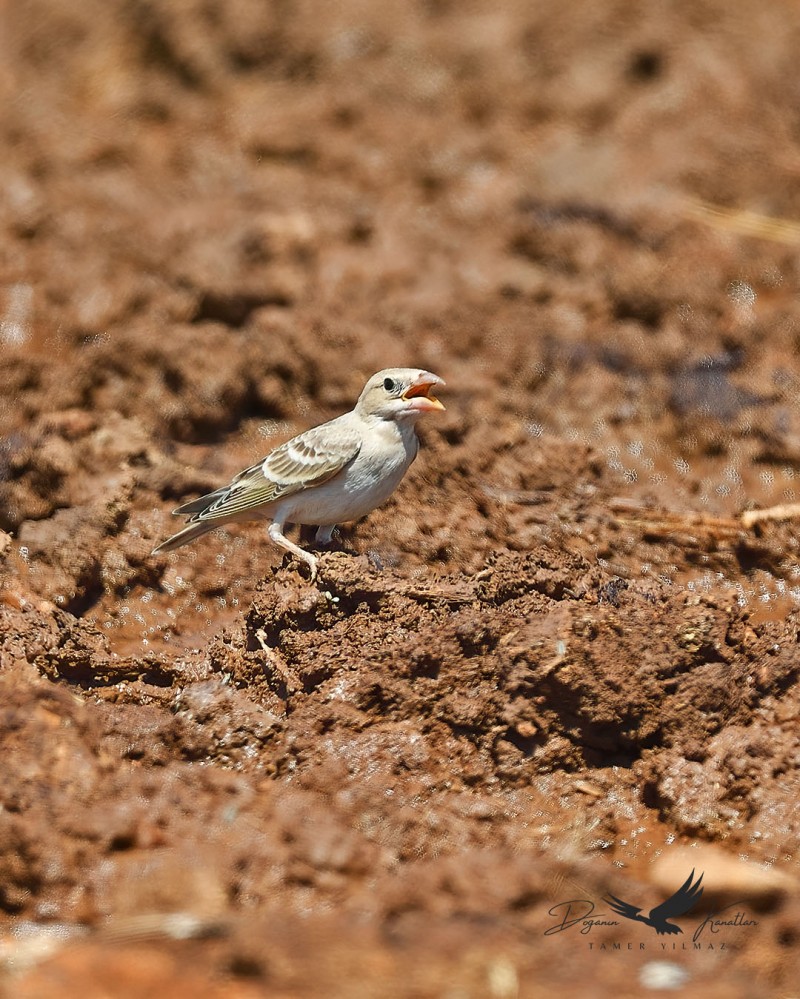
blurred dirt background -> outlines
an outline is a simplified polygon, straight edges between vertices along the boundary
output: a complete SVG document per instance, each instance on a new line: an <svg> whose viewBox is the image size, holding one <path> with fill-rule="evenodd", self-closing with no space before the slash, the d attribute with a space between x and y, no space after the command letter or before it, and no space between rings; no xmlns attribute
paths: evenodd
<svg viewBox="0 0 800 999"><path fill-rule="evenodd" d="M408 4L274 0L9 0L0 11L0 893L0 991L11 997L522 997L542 995L790 996L799 976L800 569L796 509L800 496L800 274L800 10L777 0L657 3L416 0ZM422 425L422 453L395 498L360 524L345 528L315 587L252 526L220 531L164 559L148 554L175 526L168 511L228 477L295 432L349 409L369 373L393 364L423 365L448 379L447 413ZM667 942L639 923L544 935L559 901L617 895L650 911L695 869L705 872L706 895ZM697 921L734 902L750 922L691 940Z"/></svg>

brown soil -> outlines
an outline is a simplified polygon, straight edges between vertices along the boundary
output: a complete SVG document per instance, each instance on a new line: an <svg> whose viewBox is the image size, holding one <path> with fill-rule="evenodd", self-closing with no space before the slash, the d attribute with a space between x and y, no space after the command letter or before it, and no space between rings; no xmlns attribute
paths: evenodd
<svg viewBox="0 0 800 999"><path fill-rule="evenodd" d="M0 24L0 689L0 991L9 996L417 997L642 996L660 973L679 996L788 996L800 976L800 735L800 538L792 516L743 523L741 512L800 500L798 231L741 214L800 217L799 11L785 3L711 0L658 5L421 0L412 4L167 0L11 1ZM448 379L447 414L423 423L420 459L389 504L342 533L342 550L324 556L316 587L252 525L217 532L166 558L148 554L173 529L172 506L216 486L292 433L349 409L367 375L390 364L424 365ZM558 902L615 895L649 912L696 868L707 890L676 939L634 921L546 935ZM691 942L697 921L734 902L750 921Z"/></svg>

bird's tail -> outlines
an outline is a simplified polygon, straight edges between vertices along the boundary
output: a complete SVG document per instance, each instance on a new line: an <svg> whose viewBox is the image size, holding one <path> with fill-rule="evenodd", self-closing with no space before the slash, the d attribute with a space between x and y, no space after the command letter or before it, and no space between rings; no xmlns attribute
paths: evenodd
<svg viewBox="0 0 800 999"><path fill-rule="evenodd" d="M191 523L159 545L151 552L152 555L163 554L174 550L190 542L211 530L218 525L214 523L202 522Z"/></svg>

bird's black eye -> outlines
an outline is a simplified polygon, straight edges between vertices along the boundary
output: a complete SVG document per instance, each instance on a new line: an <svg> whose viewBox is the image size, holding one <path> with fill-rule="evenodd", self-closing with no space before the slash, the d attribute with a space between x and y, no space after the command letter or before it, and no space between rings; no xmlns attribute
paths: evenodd
<svg viewBox="0 0 800 999"><path fill-rule="evenodd" d="M393 379L389 377L386 377L383 382L384 389L389 392L394 391L395 387L395 383Z"/></svg>

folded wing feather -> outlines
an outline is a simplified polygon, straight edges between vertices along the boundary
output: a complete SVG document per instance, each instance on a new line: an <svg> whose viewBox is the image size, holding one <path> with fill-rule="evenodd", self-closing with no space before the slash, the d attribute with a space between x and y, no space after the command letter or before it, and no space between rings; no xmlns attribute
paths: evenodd
<svg viewBox="0 0 800 999"><path fill-rule="evenodd" d="M325 425L304 432L274 450L262 461L240 472L228 485L175 509L175 514L193 514L189 522L224 520L310 487L320 485L332 478L356 457L361 447L361 436L353 429Z"/></svg>

